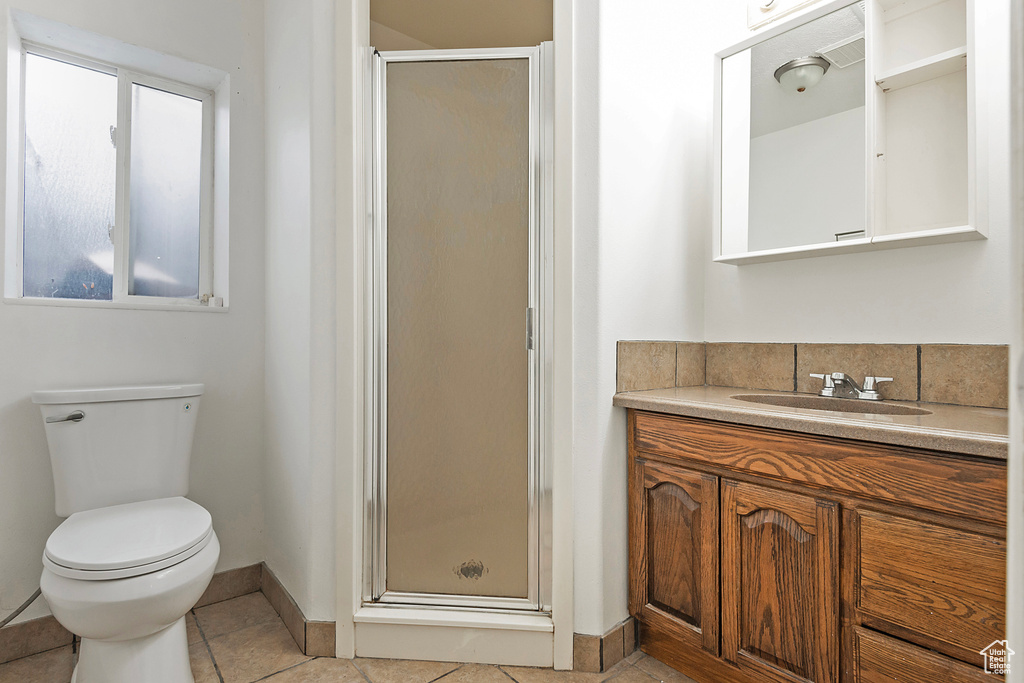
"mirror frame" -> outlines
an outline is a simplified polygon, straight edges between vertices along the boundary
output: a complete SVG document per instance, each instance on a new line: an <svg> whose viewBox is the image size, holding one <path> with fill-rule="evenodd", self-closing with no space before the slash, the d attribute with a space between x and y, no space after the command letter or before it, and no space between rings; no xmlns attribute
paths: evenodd
<svg viewBox="0 0 1024 683"><path fill-rule="evenodd" d="M978 111L986 111L988 93L976 77L977 48L974 23L974 0L966 0L967 20L967 109L968 217L966 225L875 236L876 216L885 214L884 174L877 173L875 169L883 161L876 159L879 136L878 120L884 108L884 98L874 78L882 11L877 0L868 0L866 4L865 39L866 43L865 94L865 151L867 155L865 185L866 201L865 238L737 253L723 253L722 214L722 134L723 60L792 29L854 4L851 0L828 0L768 24L714 55L714 89L712 174L714 181L712 224L712 257L714 262L738 265L963 241L987 238L986 211L979 207L987 191L987 169L982 158L976 123Z"/></svg>

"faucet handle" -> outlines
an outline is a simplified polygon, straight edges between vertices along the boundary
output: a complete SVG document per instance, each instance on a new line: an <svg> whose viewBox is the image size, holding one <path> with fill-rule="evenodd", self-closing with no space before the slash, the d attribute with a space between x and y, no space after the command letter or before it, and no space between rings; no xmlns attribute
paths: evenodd
<svg viewBox="0 0 1024 683"><path fill-rule="evenodd" d="M823 386L818 395L829 397L834 395L834 387L835 387L832 374L826 373L822 374L820 373L810 373L811 377L823 380Z"/></svg>
<svg viewBox="0 0 1024 683"><path fill-rule="evenodd" d="M833 376L829 373L810 373L809 376L813 378L822 379L824 387L833 387Z"/></svg>
<svg viewBox="0 0 1024 683"><path fill-rule="evenodd" d="M877 385L882 382L893 382L893 377L881 377L865 376L863 391L877 391Z"/></svg>

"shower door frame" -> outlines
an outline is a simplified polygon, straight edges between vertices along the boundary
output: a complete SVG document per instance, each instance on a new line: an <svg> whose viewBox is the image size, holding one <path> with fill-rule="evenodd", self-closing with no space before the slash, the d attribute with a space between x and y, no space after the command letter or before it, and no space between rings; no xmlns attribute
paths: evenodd
<svg viewBox="0 0 1024 683"><path fill-rule="evenodd" d="M462 49L373 52L371 87L371 137L368 164L371 219L367 350L367 381L365 440L363 603L373 606L455 608L521 613L550 613L552 584L552 449L553 267L553 63L551 42L528 48ZM528 474L528 594L526 598L387 591L387 134L386 66L393 62L508 60L528 59L530 76L529 111L529 310L524 312L524 343L528 349Z"/></svg>

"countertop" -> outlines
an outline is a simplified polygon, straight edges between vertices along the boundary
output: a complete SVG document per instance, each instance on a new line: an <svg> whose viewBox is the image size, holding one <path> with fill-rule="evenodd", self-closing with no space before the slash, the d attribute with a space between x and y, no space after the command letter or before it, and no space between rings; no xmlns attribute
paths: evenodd
<svg viewBox="0 0 1024 683"><path fill-rule="evenodd" d="M725 387L694 386L616 393L613 399L614 406L714 420L725 422L941 451L970 454L989 458L1006 460L1008 451L1008 414L1006 410L938 404L884 401L891 404L910 406L930 411L928 415L884 415L853 413L768 405L737 400L732 396L756 394L793 395L789 393Z"/></svg>

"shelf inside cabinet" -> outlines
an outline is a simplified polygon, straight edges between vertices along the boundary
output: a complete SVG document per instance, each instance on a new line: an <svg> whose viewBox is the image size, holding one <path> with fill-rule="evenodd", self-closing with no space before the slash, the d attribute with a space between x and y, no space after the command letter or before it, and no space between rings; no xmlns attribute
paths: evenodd
<svg viewBox="0 0 1024 683"><path fill-rule="evenodd" d="M889 70L876 76L875 81L885 92L903 88L956 72L966 68L967 60L967 48L963 46Z"/></svg>

